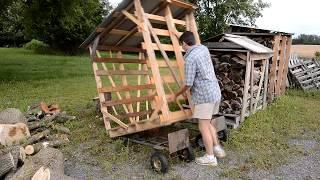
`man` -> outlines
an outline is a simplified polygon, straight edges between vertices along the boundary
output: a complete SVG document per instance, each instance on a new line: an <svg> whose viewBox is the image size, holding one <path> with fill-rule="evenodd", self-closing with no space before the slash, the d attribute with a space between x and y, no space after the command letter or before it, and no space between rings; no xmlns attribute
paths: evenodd
<svg viewBox="0 0 320 180"><path fill-rule="evenodd" d="M208 165L217 166L217 160L215 156L219 158L225 157L225 152L220 145L217 137L217 133L215 127L211 124L211 120L213 115L218 113L221 96L221 92L214 70L209 50L205 46L201 45L196 45L194 36L192 32L186 31L180 36L179 40L183 48L186 52L185 57L185 85L175 94L173 98L176 99L179 95L184 94L187 90L191 89L192 99L192 103L194 107L193 117L199 119L199 124L198 124L206 150L206 154L202 157L196 158L196 163L203 165Z"/></svg>

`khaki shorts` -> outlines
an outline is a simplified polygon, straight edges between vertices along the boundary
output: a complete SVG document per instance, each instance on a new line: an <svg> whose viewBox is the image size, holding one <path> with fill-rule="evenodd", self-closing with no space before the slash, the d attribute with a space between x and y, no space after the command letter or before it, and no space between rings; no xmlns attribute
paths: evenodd
<svg viewBox="0 0 320 180"><path fill-rule="evenodd" d="M219 101L212 103L198 104L194 106L194 109L193 118L202 119L206 119L211 120L213 115L214 115L219 113L219 109L220 101Z"/></svg>

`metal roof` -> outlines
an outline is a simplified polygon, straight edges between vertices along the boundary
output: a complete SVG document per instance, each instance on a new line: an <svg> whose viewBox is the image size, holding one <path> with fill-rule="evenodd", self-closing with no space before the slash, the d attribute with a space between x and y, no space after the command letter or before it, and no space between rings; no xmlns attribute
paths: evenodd
<svg viewBox="0 0 320 180"><path fill-rule="evenodd" d="M247 36L253 35L268 36L272 35L271 36L278 34L284 35L287 36L291 36L295 34L293 33L283 32L274 30L258 28L258 27L247 26L232 24L228 24L229 28L225 31L227 33L241 35L249 35Z"/></svg>
<svg viewBox="0 0 320 180"><path fill-rule="evenodd" d="M245 49L255 53L263 54L272 54L273 52L273 50L264 46L261 44L257 43L257 42L252 40L245 36L241 36L230 34L221 34L221 35L214 37L211 38L205 41L208 45L210 49L210 42L221 42L222 46L224 43L222 42L228 41L233 43L237 45L243 49ZM225 44L231 47L224 46L226 47L218 47L222 49L226 49L230 48L234 49L235 45L231 46L227 44ZM235 49L240 49L238 48L237 48Z"/></svg>
<svg viewBox="0 0 320 180"><path fill-rule="evenodd" d="M124 0L104 19L100 25L98 25L85 41L79 47L86 47L92 43L92 41L102 32L97 32L96 29L101 28L107 28L112 27L117 20L121 19L121 23L115 27L120 30L129 31L138 26L132 22L124 16L121 12L123 10L127 10L129 13L134 14L134 9L133 0ZM162 0L141 0L141 4L143 8L146 13L151 13L155 9L159 8L162 4L167 3L172 1L181 3L183 5L192 7L193 9L197 7L192 4L183 1L177 0L166 1ZM181 19L186 14L191 11L190 9L181 7L173 6L175 5L170 5L171 10L173 18L177 19ZM142 40L142 36L132 36L126 40L122 45L123 46L132 47L136 47L140 45ZM103 45L115 46L118 41L123 37L123 35L115 34L109 34L108 32L107 38ZM164 15L164 10L162 9L156 14L161 16Z"/></svg>

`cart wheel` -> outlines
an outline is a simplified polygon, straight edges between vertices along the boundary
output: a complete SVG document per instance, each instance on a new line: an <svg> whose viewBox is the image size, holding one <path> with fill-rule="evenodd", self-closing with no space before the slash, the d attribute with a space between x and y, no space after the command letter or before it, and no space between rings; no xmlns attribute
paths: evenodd
<svg viewBox="0 0 320 180"><path fill-rule="evenodd" d="M218 132L218 136L219 140L224 141L222 142L226 142L228 138L228 132L226 129Z"/></svg>
<svg viewBox="0 0 320 180"><path fill-rule="evenodd" d="M157 151L153 153L150 160L151 166L153 170L159 173L161 172L162 173L167 173L168 171L168 161L165 155L164 156L161 152L157 152Z"/></svg>
<svg viewBox="0 0 320 180"><path fill-rule="evenodd" d="M196 144L197 146L201 148L205 148L204 145L202 138L202 136L200 133L198 136L197 134L196 140L195 138Z"/></svg>
<svg viewBox="0 0 320 180"><path fill-rule="evenodd" d="M193 150L191 146L188 147L182 150L177 152L178 154L179 159L186 162L190 162L194 160L195 158Z"/></svg>

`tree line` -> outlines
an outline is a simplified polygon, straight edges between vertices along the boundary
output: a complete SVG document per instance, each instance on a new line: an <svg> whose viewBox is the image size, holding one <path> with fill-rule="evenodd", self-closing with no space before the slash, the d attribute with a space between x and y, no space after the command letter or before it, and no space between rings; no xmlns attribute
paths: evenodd
<svg viewBox="0 0 320 180"><path fill-rule="evenodd" d="M1 9L0 14L0 46L21 46L32 39L36 39L48 44L51 48L63 51L70 54L75 54L79 50L78 47L97 25L101 23L102 19L111 12L112 8L108 0L16 0L1 0L0 5ZM255 1L251 0L243 0L239 1L231 0L190 0L188 1L195 4L199 7L195 12L199 33L202 39L204 39L222 33L229 23L241 25L254 25L257 18L262 16L261 11L271 5L260 0Z"/></svg>

